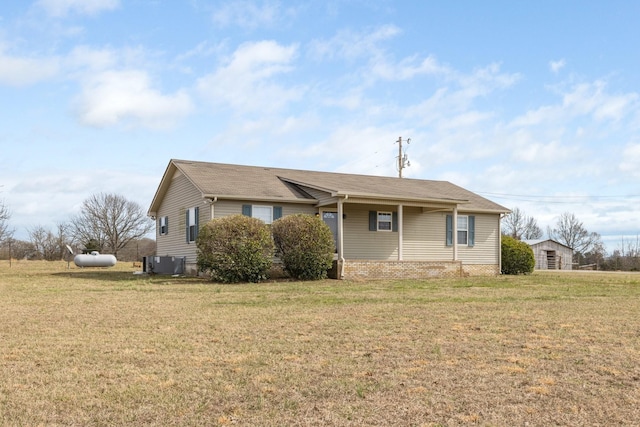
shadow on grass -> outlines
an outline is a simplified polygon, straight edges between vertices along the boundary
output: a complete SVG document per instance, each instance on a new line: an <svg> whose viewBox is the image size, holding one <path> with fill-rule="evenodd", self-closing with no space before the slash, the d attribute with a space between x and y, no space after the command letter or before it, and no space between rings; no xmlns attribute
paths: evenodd
<svg viewBox="0 0 640 427"><path fill-rule="evenodd" d="M201 278L193 277L162 275L135 274L125 271L118 271L96 268L85 268L79 271L72 271L52 273L52 276L59 277L64 277L70 279L113 282L113 283L138 281L146 283L167 284L165 283L178 284L202 284L211 283Z"/></svg>

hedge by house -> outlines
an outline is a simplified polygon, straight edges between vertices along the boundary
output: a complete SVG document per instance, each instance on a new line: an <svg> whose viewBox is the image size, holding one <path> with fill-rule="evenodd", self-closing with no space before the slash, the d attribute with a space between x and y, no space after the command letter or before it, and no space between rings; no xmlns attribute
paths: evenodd
<svg viewBox="0 0 640 427"><path fill-rule="evenodd" d="M332 266L335 245L332 232L327 224L317 217L304 214L295 214L278 219L272 223L272 232L276 249L276 254L282 262L284 271L294 278L302 280L317 280L326 278L328 269Z"/></svg>
<svg viewBox="0 0 640 427"><path fill-rule="evenodd" d="M241 215L234 215L211 220L200 229L196 242L197 246L197 265L200 270L210 275L212 280L226 283L243 282L258 282L267 278L267 273L271 265L274 252L274 246L269 227L259 219Z"/></svg>
<svg viewBox="0 0 640 427"><path fill-rule="evenodd" d="M535 260L533 251L529 245L512 237L503 235L502 238L501 248L502 254L502 266L501 270L503 274L527 274L533 272L535 264Z"/></svg>

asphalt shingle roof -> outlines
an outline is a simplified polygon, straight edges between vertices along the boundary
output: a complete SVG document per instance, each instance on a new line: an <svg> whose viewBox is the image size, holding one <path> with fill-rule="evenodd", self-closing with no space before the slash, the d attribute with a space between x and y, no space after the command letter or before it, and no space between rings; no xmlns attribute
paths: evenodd
<svg viewBox="0 0 640 427"><path fill-rule="evenodd" d="M170 163L187 176L204 196L211 196L240 198L291 201L303 201L311 198L295 184L323 190L335 195L366 196L385 199L439 201L447 203L463 203L460 208L466 210L509 212L504 207L463 188L446 181L440 181L338 173L227 164L180 160L173 159Z"/></svg>

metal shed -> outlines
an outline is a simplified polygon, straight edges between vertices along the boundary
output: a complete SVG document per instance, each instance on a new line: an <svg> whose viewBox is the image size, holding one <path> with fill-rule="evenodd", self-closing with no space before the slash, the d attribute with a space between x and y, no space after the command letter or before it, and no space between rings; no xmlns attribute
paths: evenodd
<svg viewBox="0 0 640 427"><path fill-rule="evenodd" d="M573 251L570 247L551 239L545 240L524 240L532 249L535 257L535 269L542 270L572 270L572 263Z"/></svg>

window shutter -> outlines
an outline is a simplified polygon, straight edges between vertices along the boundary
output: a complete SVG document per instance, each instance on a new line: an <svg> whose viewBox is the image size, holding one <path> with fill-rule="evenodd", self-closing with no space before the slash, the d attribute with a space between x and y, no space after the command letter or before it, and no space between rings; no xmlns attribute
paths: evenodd
<svg viewBox="0 0 640 427"><path fill-rule="evenodd" d="M280 206L274 206L273 209L273 219L274 221L282 217L282 207Z"/></svg>
<svg viewBox="0 0 640 427"><path fill-rule="evenodd" d="M242 215L248 216L251 217L252 213L252 206L250 205L242 205Z"/></svg>
<svg viewBox="0 0 640 427"><path fill-rule="evenodd" d="M448 246L452 246L453 244L453 216L451 215L446 215L446 245Z"/></svg>
<svg viewBox="0 0 640 427"><path fill-rule="evenodd" d="M168 216L166 216L165 219L165 227L166 229L165 234L168 234L169 229L168 220Z"/></svg>
<svg viewBox="0 0 640 427"><path fill-rule="evenodd" d="M377 211L369 211L369 231L377 231Z"/></svg>
<svg viewBox="0 0 640 427"><path fill-rule="evenodd" d="M392 215L392 232L397 232L398 230L398 216L397 212L393 212Z"/></svg>
<svg viewBox="0 0 640 427"><path fill-rule="evenodd" d="M473 247L475 242L475 216L468 215L468 246Z"/></svg>
<svg viewBox="0 0 640 427"><path fill-rule="evenodd" d="M195 221L195 226L194 241L196 237L197 238L199 231L199 207L195 207L194 209Z"/></svg>
<svg viewBox="0 0 640 427"><path fill-rule="evenodd" d="M189 209L186 209L186 217L185 221L186 227L186 242L189 243L190 241L189 236L190 238L189 227Z"/></svg>

